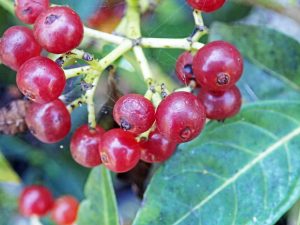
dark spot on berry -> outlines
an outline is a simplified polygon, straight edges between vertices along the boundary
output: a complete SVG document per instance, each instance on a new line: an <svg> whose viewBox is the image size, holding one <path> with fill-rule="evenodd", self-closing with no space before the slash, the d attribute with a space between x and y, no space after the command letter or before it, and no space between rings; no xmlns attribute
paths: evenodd
<svg viewBox="0 0 300 225"><path fill-rule="evenodd" d="M192 134L192 130L188 127L187 127L180 132L180 137L184 140L186 140L190 138Z"/></svg>
<svg viewBox="0 0 300 225"><path fill-rule="evenodd" d="M27 8L23 10L22 11L23 16L24 15L31 14L33 10L32 11L32 7L29 7Z"/></svg>
<svg viewBox="0 0 300 225"><path fill-rule="evenodd" d="M53 122L56 123L61 123L59 122L63 121L62 115L61 117L60 115L58 116L55 118L54 118Z"/></svg>
<svg viewBox="0 0 300 225"><path fill-rule="evenodd" d="M24 94L26 98L31 100L35 100L35 98L36 98L34 94L28 91L24 90Z"/></svg>
<svg viewBox="0 0 300 225"><path fill-rule="evenodd" d="M120 126L123 130L127 131L131 129L132 127L126 120L122 119L120 121Z"/></svg>
<svg viewBox="0 0 300 225"><path fill-rule="evenodd" d="M217 84L220 85L227 85L230 81L230 76L228 74L224 73L219 73L217 76Z"/></svg>
<svg viewBox="0 0 300 225"><path fill-rule="evenodd" d="M104 163L108 163L108 157L106 153L101 153L100 156L102 162Z"/></svg>
<svg viewBox="0 0 300 225"><path fill-rule="evenodd" d="M34 128L33 127L29 127L30 132L34 135L36 134L36 132Z"/></svg>
<svg viewBox="0 0 300 225"><path fill-rule="evenodd" d="M188 75L189 74L193 75L193 71L192 66L191 64L186 64L183 68L183 72Z"/></svg>
<svg viewBox="0 0 300 225"><path fill-rule="evenodd" d="M93 59L93 56L90 54L85 52L83 56L83 60L90 61L94 60Z"/></svg>
<svg viewBox="0 0 300 225"><path fill-rule="evenodd" d="M48 16L47 16L44 23L48 25L50 25L57 20L60 16L52 14Z"/></svg>

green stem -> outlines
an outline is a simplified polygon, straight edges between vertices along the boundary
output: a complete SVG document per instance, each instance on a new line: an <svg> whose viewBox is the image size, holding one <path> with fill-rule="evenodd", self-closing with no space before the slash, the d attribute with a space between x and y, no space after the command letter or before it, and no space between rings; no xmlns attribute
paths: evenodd
<svg viewBox="0 0 300 225"><path fill-rule="evenodd" d="M85 100L87 104L88 116L88 121L89 127L93 129L96 128L96 115L94 101L94 97L96 90L97 85L100 78L100 75L96 76L92 84L94 86L89 90L87 91L85 95L86 99Z"/></svg>
<svg viewBox="0 0 300 225"><path fill-rule="evenodd" d="M116 44L121 44L124 40L128 39L127 38L116 35L103 32L86 27L84 27L84 34L89 37L96 38L94 39L99 39L104 41Z"/></svg>
<svg viewBox="0 0 300 225"><path fill-rule="evenodd" d="M142 47L147 48L172 48L188 50L197 50L203 47L205 45L203 44L198 42L190 41L187 39L177 39L159 38L142 38L140 43Z"/></svg>
<svg viewBox="0 0 300 225"><path fill-rule="evenodd" d="M68 104L67 108L70 113L76 108L80 106L84 103L85 103L85 99L82 97L80 97L74 100L74 101L69 104Z"/></svg>
<svg viewBox="0 0 300 225"><path fill-rule="evenodd" d="M14 15L15 11L14 13L14 7L13 2L12 2L8 0L0 0L0 4L2 7L3 8L9 12Z"/></svg>
<svg viewBox="0 0 300 225"><path fill-rule="evenodd" d="M106 56L100 60L96 63L96 69L100 71L104 70L105 69L121 56L123 55L133 47L133 42L129 40L124 40L121 44L112 51Z"/></svg>
<svg viewBox="0 0 300 225"><path fill-rule="evenodd" d="M64 70L64 72L67 80L68 79L74 77L79 76L83 74L88 74L91 70L91 66L84 66L80 67L71 69Z"/></svg>

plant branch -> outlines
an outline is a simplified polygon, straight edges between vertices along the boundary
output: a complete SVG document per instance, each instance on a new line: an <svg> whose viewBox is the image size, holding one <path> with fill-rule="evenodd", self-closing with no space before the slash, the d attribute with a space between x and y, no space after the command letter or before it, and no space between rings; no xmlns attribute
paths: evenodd
<svg viewBox="0 0 300 225"><path fill-rule="evenodd" d="M84 27L84 33L86 36L101 40L115 44L121 44L124 40L128 39L127 38L116 35L103 32L86 27Z"/></svg>
<svg viewBox="0 0 300 225"><path fill-rule="evenodd" d="M197 50L203 47L205 45L204 44L197 42L191 41L187 39L175 39L169 38L171 39L165 38L142 38L140 42L140 45L145 48L172 48L188 50Z"/></svg>
<svg viewBox="0 0 300 225"><path fill-rule="evenodd" d="M67 79L78 76L82 74L88 74L91 70L91 66L84 66L80 67L71 69L64 70L64 71L66 78Z"/></svg>
<svg viewBox="0 0 300 225"><path fill-rule="evenodd" d="M140 66L144 79L147 83L149 86L152 83L153 75L151 70L150 67L149 63L144 53L143 49L139 46L135 46L133 49L136 59Z"/></svg>

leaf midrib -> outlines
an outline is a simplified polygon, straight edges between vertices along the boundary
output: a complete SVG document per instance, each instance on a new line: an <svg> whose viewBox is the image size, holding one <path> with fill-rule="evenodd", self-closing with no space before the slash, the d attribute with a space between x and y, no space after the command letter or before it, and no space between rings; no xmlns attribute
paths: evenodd
<svg viewBox="0 0 300 225"><path fill-rule="evenodd" d="M288 142L296 136L300 134L300 127L298 127L283 137L278 140L278 141L271 145L269 147L250 162L247 164L235 174L221 185L219 188L217 188L209 195L198 204L172 224L173 225L177 225L183 221L186 218L194 211L200 208L209 201L215 196L222 191L231 184L235 182L238 178L248 171L255 165L259 162L261 161L272 153L280 147Z"/></svg>

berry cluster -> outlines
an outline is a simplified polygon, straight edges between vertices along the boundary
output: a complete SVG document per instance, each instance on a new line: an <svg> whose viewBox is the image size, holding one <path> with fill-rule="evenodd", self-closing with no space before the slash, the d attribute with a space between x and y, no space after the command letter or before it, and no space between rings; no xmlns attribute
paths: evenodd
<svg viewBox="0 0 300 225"><path fill-rule="evenodd" d="M240 110L241 104L241 94L239 90L235 85L242 75L243 69L243 60L241 55L237 49L232 45L224 41L215 41L206 45L197 52L194 56L189 52L185 52L179 56L176 65L176 73L178 78L183 84L188 84L194 80L201 89L198 95L198 98L202 103L204 105L207 118L215 120L223 120L236 114Z"/></svg>
<svg viewBox="0 0 300 225"><path fill-rule="evenodd" d="M59 225L68 225L73 224L76 220L79 206L79 202L74 197L66 195L62 196L55 200L53 198L52 194L49 189L43 186L37 185L28 186L24 188L20 196L19 201L19 210L20 214L26 217L41 217L46 216L50 211L51 217L54 222Z"/></svg>
<svg viewBox="0 0 300 225"><path fill-rule="evenodd" d="M223 120L236 114L241 106L241 94L235 85L242 75L243 69L243 62L241 54L233 45L223 41L214 41L196 51L186 52L179 56L176 65L177 76L182 83L200 90L197 97L190 91L179 90L170 94L164 85L160 86L160 94L153 82L144 96L137 94L128 94L118 99L113 109L113 118L120 127L106 131L99 126L90 124L79 127L73 134L70 145L71 154L75 161L85 167L94 167L102 164L114 172L120 173L129 171L141 160L150 163L162 162L168 159L174 152L178 144L190 141L197 137L203 129L207 118L217 120ZM70 113L65 105L59 98L63 92L66 82L66 76L60 64L40 55L42 49L55 54L67 53L79 45L83 37L83 25L78 15L70 7L61 6L49 7L49 1L43 0L36 1L18 0L15 7L17 17L25 23L35 24L32 32L29 28L19 26L11 27L4 34L0 42L0 58L3 63L13 69L17 70L17 85L21 91L32 103L28 109L26 117L26 122L32 134L40 140L46 143L52 143L60 141L69 133L71 125ZM186 0L193 8L206 12L211 12L219 8L224 4L225 0ZM88 55L88 61L93 59Z"/></svg>
<svg viewBox="0 0 300 225"><path fill-rule="evenodd" d="M58 99L65 87L66 79L63 69L56 63L50 59L41 55L42 48L51 53L66 53L78 46L83 38L83 25L79 16L71 8L64 6L49 7L49 0L38 0L34 1L28 0L16 0L15 5L15 11L17 16L23 23L34 24L33 31L26 27L20 26L14 26L5 31L0 41L0 56L1 62L17 72L16 82L20 90L32 103L28 110L26 117L26 122L29 128L34 135L43 142L50 143L56 142L63 139L68 133L71 126L69 113L66 107L62 101Z"/></svg>

